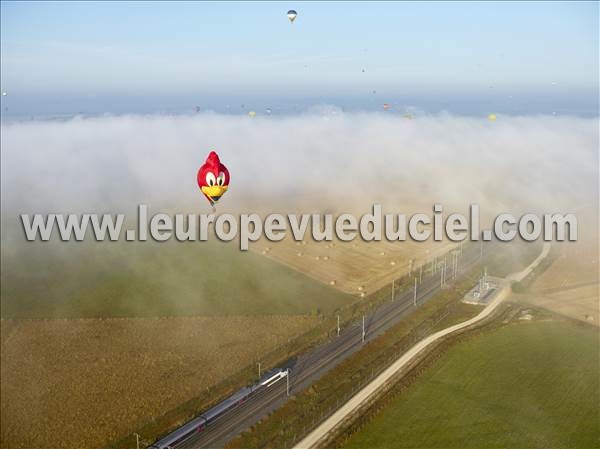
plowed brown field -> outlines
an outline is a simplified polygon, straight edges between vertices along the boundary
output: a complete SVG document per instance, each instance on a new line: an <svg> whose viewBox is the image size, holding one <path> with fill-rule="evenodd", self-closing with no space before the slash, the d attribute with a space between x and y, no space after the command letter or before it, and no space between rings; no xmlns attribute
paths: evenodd
<svg viewBox="0 0 600 449"><path fill-rule="evenodd" d="M309 328L318 319L304 316L229 317L115 319L1 320L1 447L30 449L75 448L96 448L131 431L151 419L197 395L208 387L256 360L263 354Z"/></svg>

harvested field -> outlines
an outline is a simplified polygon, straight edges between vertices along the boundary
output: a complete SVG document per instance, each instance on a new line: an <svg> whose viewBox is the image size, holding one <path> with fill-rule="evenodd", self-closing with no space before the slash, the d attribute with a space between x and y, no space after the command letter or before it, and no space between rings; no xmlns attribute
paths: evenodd
<svg viewBox="0 0 600 449"><path fill-rule="evenodd" d="M533 293L534 294L513 295L513 298L523 303L538 307L542 307L562 315L600 326L599 317L599 288L597 284L568 289L564 289L556 293L546 295Z"/></svg>
<svg viewBox="0 0 600 449"><path fill-rule="evenodd" d="M359 235L351 241L340 241L334 234L332 241L314 241L311 236L312 222L302 241L295 241L291 231L287 232L284 240L272 242L263 237L251 245L250 249L285 266L289 267L338 290L356 296L367 295L408 274L412 268L417 270L422 263L428 262L435 256L445 253L458 244L445 239L439 242L432 239L424 242L416 242L408 237L405 241L388 241L382 232L382 240L365 241ZM295 213L310 213L333 214L334 218L342 213L352 213L357 219L372 212L372 203L368 201L354 201L348 198L322 197L313 197L309 195L298 195L293 202L296 207ZM393 214L404 213L409 217L414 213L432 210L432 205L424 202L418 204L405 198L397 198L397 201L382 202L382 214ZM275 212L285 215L290 212L287 205L281 205L276 202L270 204L271 210L261 212L260 205L255 206L257 211L262 216Z"/></svg>
<svg viewBox="0 0 600 449"><path fill-rule="evenodd" d="M273 242L263 239L253 244L251 248L263 256L274 260L321 282L329 285L345 293L360 296L362 292L367 295L413 272L418 272L422 264L425 270L429 268L433 258L446 255L451 249L457 247L459 243L448 240L417 242L410 240L398 242L392 242L387 240L366 242L359 238L351 242L345 242L337 240L317 242L311 239L296 242L290 235L278 242ZM541 251L542 245L538 242L513 241L495 250L498 256L489 268L491 273L502 277L509 273L526 267Z"/></svg>
<svg viewBox="0 0 600 449"><path fill-rule="evenodd" d="M291 236L287 236L284 240L274 243L264 239L255 243L253 248L261 254L321 282L344 292L358 296L362 293L368 294L408 274L411 266L418 270L419 265L430 259L431 255L444 253L454 246L451 242L419 243L411 241L401 242L377 241L365 242L359 238L352 242L344 242L336 240L330 242L324 241L316 242L311 239L295 242Z"/></svg>
<svg viewBox="0 0 600 449"><path fill-rule="evenodd" d="M1 320L1 422L2 426L0 444L4 448L42 449L63 448L96 448L131 431L151 419L195 396L221 379L258 359L261 355L301 333L316 322L316 318L304 316L229 317L110 319L31 320Z"/></svg>
<svg viewBox="0 0 600 449"><path fill-rule="evenodd" d="M561 254L542 275L537 278L527 293L520 295L513 295L521 302L544 308L563 315L600 326L599 281L598 267L597 238L587 238L582 241L557 244Z"/></svg>
<svg viewBox="0 0 600 449"><path fill-rule="evenodd" d="M264 238L250 245L250 249L256 252L341 291L356 296L367 295L408 274L411 269L418 270L421 264L430 263L435 256L442 255L459 244L444 237L442 241L434 241L433 237L424 242L416 242L409 237L404 241L388 241L383 233L381 241L365 241L359 235L353 241L342 241L333 236L333 241L316 241L310 238L310 227L302 241L295 241L290 230L282 241L272 242ZM254 205L253 210L264 217L271 213L279 213L284 215L290 212L289 204L293 204L295 208L294 213L312 213L333 214L334 218L342 213L351 213L358 218L371 213L373 204L370 200L341 197L298 194L281 205L276 199L269 202L269 211L261 211L261 204ZM433 215L432 208L435 201L424 198L409 198L398 193L384 201L378 201L382 206L382 214L405 214L408 220L414 213L425 213ZM469 216L469 209L461 202L446 201L444 205L444 210ZM481 215L482 227L489 223L493 216L490 210L482 210ZM510 247L523 248L516 242L512 242ZM425 228L432 230L431 226Z"/></svg>

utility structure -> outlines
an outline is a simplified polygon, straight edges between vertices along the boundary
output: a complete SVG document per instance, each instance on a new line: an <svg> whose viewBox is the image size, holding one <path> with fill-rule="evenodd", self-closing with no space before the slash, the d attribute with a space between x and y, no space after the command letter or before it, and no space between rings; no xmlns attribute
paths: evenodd
<svg viewBox="0 0 600 449"><path fill-rule="evenodd" d="M340 332L340 317L338 313L337 318L337 335L339 338Z"/></svg>
<svg viewBox="0 0 600 449"><path fill-rule="evenodd" d="M446 284L446 261L445 258L443 262L439 262L440 280L440 288L443 288Z"/></svg>
<svg viewBox="0 0 600 449"><path fill-rule="evenodd" d="M417 279L415 276L414 291L414 297L413 302L415 307L417 304Z"/></svg>
<svg viewBox="0 0 600 449"><path fill-rule="evenodd" d="M456 254L453 250L451 253L452 258L451 279L454 280L456 279Z"/></svg>
<svg viewBox="0 0 600 449"><path fill-rule="evenodd" d="M286 395L289 396L289 368L287 368L286 371Z"/></svg>
<svg viewBox="0 0 600 449"><path fill-rule="evenodd" d="M444 276L443 267L442 265L440 272L440 287L443 288L444 284Z"/></svg>
<svg viewBox="0 0 600 449"><path fill-rule="evenodd" d="M480 294L484 294L482 293L487 290L487 267L484 267L484 270L480 279L479 284L479 288Z"/></svg>
<svg viewBox="0 0 600 449"><path fill-rule="evenodd" d="M456 268L457 276L460 268L460 265L461 253L459 252L457 253L456 262Z"/></svg>
<svg viewBox="0 0 600 449"><path fill-rule="evenodd" d="M458 272L459 260L460 252L457 250L452 253L453 255L453 279L456 280Z"/></svg>
<svg viewBox="0 0 600 449"><path fill-rule="evenodd" d="M136 448L138 449L140 448L139 443L140 439L140 435L138 433L134 433L134 434L136 438Z"/></svg>
<svg viewBox="0 0 600 449"><path fill-rule="evenodd" d="M447 277L447 258L445 254L443 261L443 270L442 268L443 276L443 283L445 287L447 283L447 281L446 283Z"/></svg>
<svg viewBox="0 0 600 449"><path fill-rule="evenodd" d="M363 314L362 319L362 341L364 344L365 338L365 317Z"/></svg>
<svg viewBox="0 0 600 449"><path fill-rule="evenodd" d="M258 367L258 378L260 381L261 375L261 363L259 362L257 363Z"/></svg>
<svg viewBox="0 0 600 449"><path fill-rule="evenodd" d="M423 264L420 265L419 276L419 284L423 283L422 282L423 265Z"/></svg>

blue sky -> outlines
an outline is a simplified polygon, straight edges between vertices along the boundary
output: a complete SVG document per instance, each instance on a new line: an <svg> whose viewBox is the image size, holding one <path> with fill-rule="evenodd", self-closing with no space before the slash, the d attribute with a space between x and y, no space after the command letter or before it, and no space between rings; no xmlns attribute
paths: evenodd
<svg viewBox="0 0 600 449"><path fill-rule="evenodd" d="M598 3L594 2L456 2L423 3L369 2L225 2L185 3L137 2L61 2L2 2L1 35L2 89L18 95L81 95L180 96L191 94L221 95L320 96L364 95L374 90L394 94L405 92L447 95L484 93L491 88L503 93L535 92L537 96L572 93L577 97L596 95L598 79ZM293 26L286 18L286 10L293 8L300 14Z"/></svg>

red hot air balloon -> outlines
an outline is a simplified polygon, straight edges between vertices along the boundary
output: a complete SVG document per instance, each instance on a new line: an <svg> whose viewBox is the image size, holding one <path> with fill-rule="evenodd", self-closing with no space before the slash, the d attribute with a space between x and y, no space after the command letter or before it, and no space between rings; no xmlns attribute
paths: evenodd
<svg viewBox="0 0 600 449"><path fill-rule="evenodd" d="M216 152L211 151L208 156L205 162L199 169L197 175L197 182L202 192L214 209L214 207L221 197L227 190L229 185L230 179L229 171L220 161L219 157Z"/></svg>

